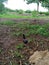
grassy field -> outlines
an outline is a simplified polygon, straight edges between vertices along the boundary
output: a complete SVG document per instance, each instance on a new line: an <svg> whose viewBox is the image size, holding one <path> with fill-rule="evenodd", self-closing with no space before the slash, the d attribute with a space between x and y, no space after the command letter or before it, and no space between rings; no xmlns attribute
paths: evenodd
<svg viewBox="0 0 49 65"><path fill-rule="evenodd" d="M34 16L32 15L28 16L20 14L21 15L17 14L0 14L0 18L30 18L35 19L33 18L42 19L49 19L49 16L44 15L40 15L36 16L38 15Z"/></svg>
<svg viewBox="0 0 49 65"><path fill-rule="evenodd" d="M49 42L48 44L49 40L49 22L48 24L47 20L44 19L49 19L49 16L41 15L36 16L38 15L35 16L35 15L26 16L21 14L20 15L16 14L0 14L0 18L2 18L2 20L0 22L0 57L1 61L0 59L0 65L32 65L28 62L30 61L28 60L31 55L36 51L40 51L47 50L48 49L49 51ZM28 41L29 42L25 45L23 41L23 35L22 37L23 33L25 34L26 38ZM15 18L20 20L18 21L14 20L16 19L13 20L11 18ZM21 17L23 20L24 18L24 21L22 21L20 22ZM41 22L37 22L39 21L35 19L40 19L42 20L38 20ZM8 21L9 20L5 18L9 18L12 20L10 20ZM4 17L6 20L6 21L4 21ZM26 18L28 21L25 20ZM33 19L35 20L32 20Z"/></svg>
<svg viewBox="0 0 49 65"><path fill-rule="evenodd" d="M20 15L10 14L0 14L0 18L32 18L32 16L24 16Z"/></svg>
<svg viewBox="0 0 49 65"><path fill-rule="evenodd" d="M41 25L39 24L34 24L30 22L21 22L7 21L2 21L4 22L0 22L0 56L1 60L0 61L0 65L30 65L29 60L28 62L29 57L33 54L35 50L45 50L49 49L49 42L48 44L49 40L48 41L49 37L49 23ZM23 42L22 36L23 32L28 40L28 44L26 46Z"/></svg>

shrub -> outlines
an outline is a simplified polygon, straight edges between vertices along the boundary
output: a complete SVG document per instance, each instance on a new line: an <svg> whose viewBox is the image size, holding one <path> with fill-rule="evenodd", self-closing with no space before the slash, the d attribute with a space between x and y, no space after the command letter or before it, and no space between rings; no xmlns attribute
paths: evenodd
<svg viewBox="0 0 49 65"><path fill-rule="evenodd" d="M43 15L41 14L48 15L49 15L49 12L39 12L39 14L40 14Z"/></svg>
<svg viewBox="0 0 49 65"><path fill-rule="evenodd" d="M32 16L34 17L38 16L38 12L34 10L33 12L32 10Z"/></svg>
<svg viewBox="0 0 49 65"><path fill-rule="evenodd" d="M31 13L31 11L30 10L26 10L25 13Z"/></svg>

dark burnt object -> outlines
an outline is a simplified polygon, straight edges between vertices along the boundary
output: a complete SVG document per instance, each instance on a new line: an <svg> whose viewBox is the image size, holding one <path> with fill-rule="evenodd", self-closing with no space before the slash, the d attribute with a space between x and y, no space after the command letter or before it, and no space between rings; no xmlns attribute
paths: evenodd
<svg viewBox="0 0 49 65"><path fill-rule="evenodd" d="M25 36L25 34L23 34L23 43L26 44L28 43L28 41Z"/></svg>

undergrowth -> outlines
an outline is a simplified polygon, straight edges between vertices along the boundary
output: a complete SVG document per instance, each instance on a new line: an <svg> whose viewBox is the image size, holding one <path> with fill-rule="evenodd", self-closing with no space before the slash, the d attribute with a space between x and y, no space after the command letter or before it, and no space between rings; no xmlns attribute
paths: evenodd
<svg viewBox="0 0 49 65"><path fill-rule="evenodd" d="M23 34L21 33L25 33L27 37L28 36L33 35L33 34L38 35L38 34L46 37L49 37L49 23L41 25L39 24L32 24L29 22L18 22L16 23L12 21L7 21L3 22L0 22L0 25L5 25L12 26L10 27L16 31L14 31L10 33L14 35L15 36L19 36Z"/></svg>

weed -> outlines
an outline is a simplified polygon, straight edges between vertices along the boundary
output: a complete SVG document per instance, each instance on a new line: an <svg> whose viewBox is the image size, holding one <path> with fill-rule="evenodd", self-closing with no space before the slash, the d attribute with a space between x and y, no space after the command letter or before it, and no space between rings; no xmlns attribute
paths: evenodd
<svg viewBox="0 0 49 65"><path fill-rule="evenodd" d="M34 40L31 38L27 40L29 41L28 42L30 43Z"/></svg>
<svg viewBox="0 0 49 65"><path fill-rule="evenodd" d="M16 23L12 21L3 21L5 22L0 22L0 25L14 25Z"/></svg>
<svg viewBox="0 0 49 65"><path fill-rule="evenodd" d="M21 43L17 46L15 47L18 49L23 49L24 48L24 44L22 43Z"/></svg>
<svg viewBox="0 0 49 65"><path fill-rule="evenodd" d="M17 37L22 35L22 32L18 31L20 32L13 32L12 35L17 36Z"/></svg>
<svg viewBox="0 0 49 65"><path fill-rule="evenodd" d="M47 37L48 35L49 37L49 32L46 28L40 27L36 32L36 33Z"/></svg>
<svg viewBox="0 0 49 65"><path fill-rule="evenodd" d="M0 55L2 53L2 49L0 47Z"/></svg>
<svg viewBox="0 0 49 65"><path fill-rule="evenodd" d="M14 56L21 59L22 57L23 59L23 56L18 50L14 52Z"/></svg>

